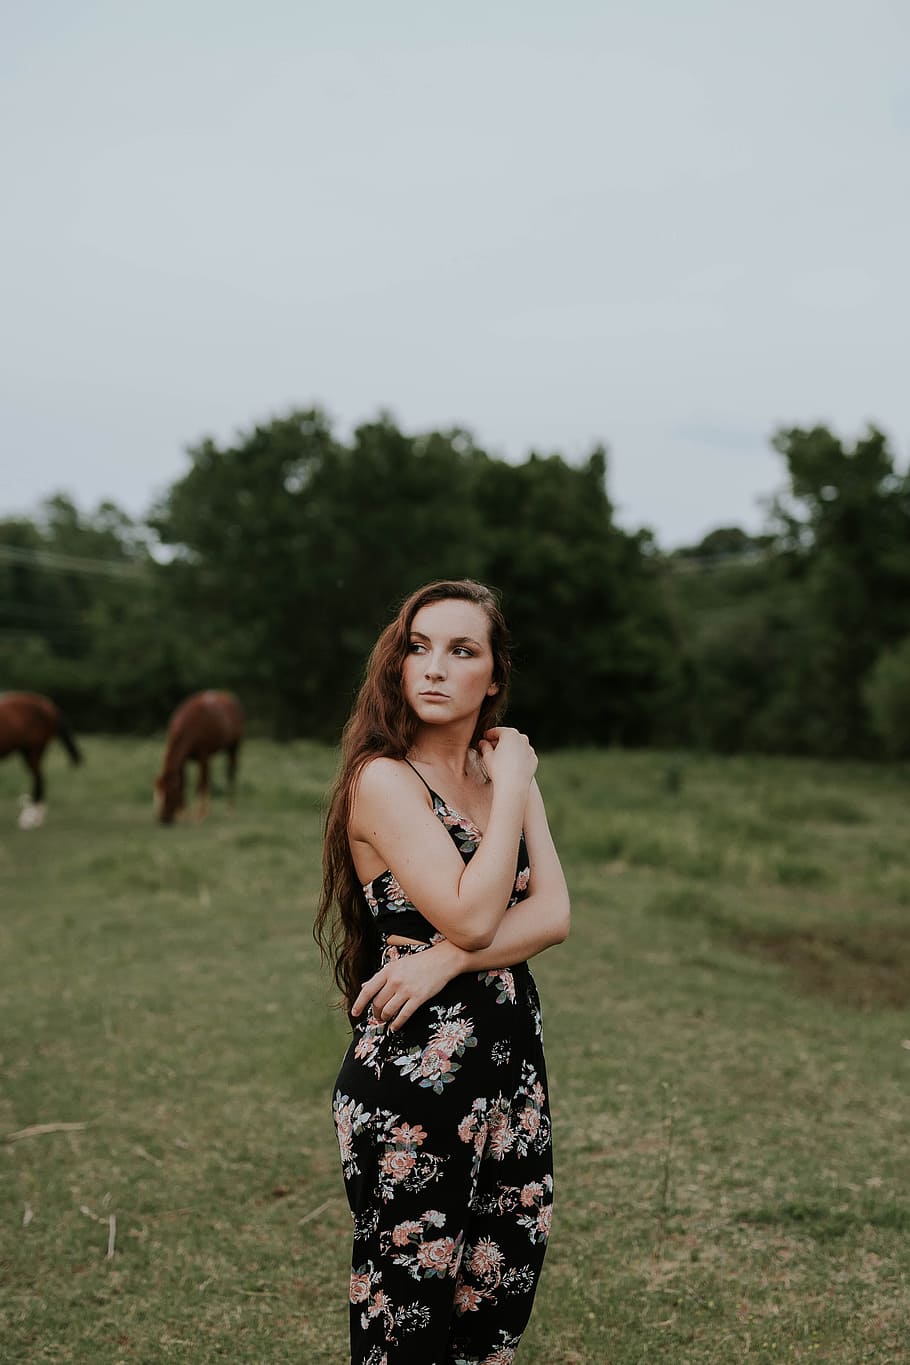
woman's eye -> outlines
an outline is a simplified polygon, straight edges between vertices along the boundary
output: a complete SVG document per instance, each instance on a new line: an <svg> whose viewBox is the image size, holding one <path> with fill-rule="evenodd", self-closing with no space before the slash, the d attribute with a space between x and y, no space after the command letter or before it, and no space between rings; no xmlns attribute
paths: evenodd
<svg viewBox="0 0 910 1365"><path fill-rule="evenodd" d="M457 647L454 651L455 654L462 657L474 657L474 652L468 648L464 647Z"/></svg>
<svg viewBox="0 0 910 1365"><path fill-rule="evenodd" d="M414 653L421 653L425 651L425 646L424 646L418 642L411 642L409 646L409 652Z"/></svg>

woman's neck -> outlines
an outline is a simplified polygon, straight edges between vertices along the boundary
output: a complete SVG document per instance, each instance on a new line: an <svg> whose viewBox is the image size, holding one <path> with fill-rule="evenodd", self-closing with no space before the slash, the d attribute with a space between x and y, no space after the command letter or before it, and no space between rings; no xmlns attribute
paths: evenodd
<svg viewBox="0 0 910 1365"><path fill-rule="evenodd" d="M435 770L449 773L460 782L467 777L476 777L479 769L479 758L470 743L473 732L459 726L459 733L449 732L439 727L422 727L417 734L407 757L415 762L421 763Z"/></svg>

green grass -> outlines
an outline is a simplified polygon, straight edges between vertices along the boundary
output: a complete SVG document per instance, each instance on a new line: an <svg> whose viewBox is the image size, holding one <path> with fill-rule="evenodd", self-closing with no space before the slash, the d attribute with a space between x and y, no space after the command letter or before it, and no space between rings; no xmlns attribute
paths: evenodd
<svg viewBox="0 0 910 1365"><path fill-rule="evenodd" d="M520 1365L650 1365L654 1362L896 1362L910 1337L910 1201L907 1188L910 967L910 842L905 835L910 779L907 769L678 755L568 752L544 758L540 776L573 894L573 935L534 964L544 1001L557 1151L557 1204L553 1240ZM20 833L13 822L24 775L13 759L0 766L0 1352L5 1362L341 1365L346 1360L348 1223L329 1111L330 1090L347 1037L309 933L319 868L320 806L333 756L318 745L251 743L243 756L237 812L216 800L207 824L163 829L152 822L151 779L160 756L158 744L87 737L81 770L55 753L48 764L50 816L44 829ZM3 1141L31 1124L81 1122L85 1128Z"/></svg>

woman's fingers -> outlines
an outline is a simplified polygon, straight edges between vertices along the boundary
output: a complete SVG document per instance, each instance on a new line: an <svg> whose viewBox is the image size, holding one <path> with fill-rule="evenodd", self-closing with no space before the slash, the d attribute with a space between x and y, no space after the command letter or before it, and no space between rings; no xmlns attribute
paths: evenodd
<svg viewBox="0 0 910 1365"><path fill-rule="evenodd" d="M428 951L408 956L389 963L363 984L352 1008L352 1014L356 1016L368 1007L373 1018L378 1023L394 1023L394 1028L400 1028L422 1004L435 995L451 977L452 973L447 967L445 956L441 960L431 947Z"/></svg>
<svg viewBox="0 0 910 1365"><path fill-rule="evenodd" d="M423 1003L423 999L419 996L414 996L405 1002L398 1011L395 1017L390 1023L390 1027L391 1031L396 1031L402 1027L416 1010Z"/></svg>
<svg viewBox="0 0 910 1365"><path fill-rule="evenodd" d="M372 1001L372 1010L374 1017L377 1021L381 1021L385 1017L383 1013L385 1007L396 993L396 987L386 982L381 990L374 994Z"/></svg>
<svg viewBox="0 0 910 1365"><path fill-rule="evenodd" d="M500 779L531 783L537 766L537 756L526 734L510 727L495 727L485 732L480 749L481 759L488 774L494 782Z"/></svg>
<svg viewBox="0 0 910 1365"><path fill-rule="evenodd" d="M386 968L383 968L363 983L360 991L352 1007L351 1014L355 1016L359 1015L366 1007L376 994L384 986L386 978Z"/></svg>
<svg viewBox="0 0 910 1365"><path fill-rule="evenodd" d="M388 1023L396 1019L400 1009L406 1002L406 996L399 992L397 992L381 1007L380 1016L383 1021Z"/></svg>

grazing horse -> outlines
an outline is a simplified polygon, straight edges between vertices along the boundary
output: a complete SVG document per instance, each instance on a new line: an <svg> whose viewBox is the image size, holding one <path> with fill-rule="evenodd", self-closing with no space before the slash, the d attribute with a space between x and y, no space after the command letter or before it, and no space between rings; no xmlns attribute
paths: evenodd
<svg viewBox="0 0 910 1365"><path fill-rule="evenodd" d="M14 692L0 695L0 759L15 750L21 754L33 778L31 799L24 804L18 819L19 827L25 829L42 825L46 812L44 801L45 785L40 765L46 746L55 736L60 739L74 764L81 762L81 754L56 705L46 697L34 693Z"/></svg>
<svg viewBox="0 0 910 1365"><path fill-rule="evenodd" d="M184 767L191 759L199 765L198 790L200 820L206 815L208 788L208 761L211 755L222 750L227 752L229 797L233 800L236 776L238 750L242 738L244 718L239 702L231 693L220 691L204 691L187 698L173 714L167 731L167 745L161 773L155 780L156 806L160 822L167 824L172 823L178 811L184 808Z"/></svg>

